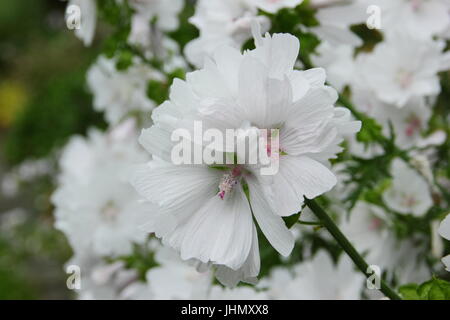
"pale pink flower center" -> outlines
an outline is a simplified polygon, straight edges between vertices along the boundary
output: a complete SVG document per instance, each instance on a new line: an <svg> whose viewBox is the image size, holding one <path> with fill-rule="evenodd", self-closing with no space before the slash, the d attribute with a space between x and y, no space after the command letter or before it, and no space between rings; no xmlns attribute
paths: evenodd
<svg viewBox="0 0 450 320"><path fill-rule="evenodd" d="M414 207L417 203L417 201L414 197L409 195L405 195L403 199L403 205L409 208L410 208Z"/></svg>
<svg viewBox="0 0 450 320"><path fill-rule="evenodd" d="M223 200L226 194L230 193L239 182L240 178L241 178L242 172L240 168L236 167L231 170L231 172L224 174L219 185L219 189L218 196Z"/></svg>
<svg viewBox="0 0 450 320"><path fill-rule="evenodd" d="M411 115L409 119L408 118L407 126L405 130L405 134L409 137L413 136L416 132L420 131L421 127L421 120L415 115Z"/></svg>
<svg viewBox="0 0 450 320"><path fill-rule="evenodd" d="M400 70L397 74L397 80L399 84L402 89L406 89L406 88L410 87L413 81L413 75L411 72L404 70Z"/></svg>

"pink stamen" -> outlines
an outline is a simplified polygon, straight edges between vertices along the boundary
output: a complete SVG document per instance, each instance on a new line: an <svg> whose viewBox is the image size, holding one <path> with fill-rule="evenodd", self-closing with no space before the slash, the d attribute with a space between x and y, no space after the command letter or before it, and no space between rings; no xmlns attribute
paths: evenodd
<svg viewBox="0 0 450 320"><path fill-rule="evenodd" d="M413 136L415 132L420 130L421 128L421 122L419 118L417 116L413 115L412 115L409 120L408 125L406 128L405 132L408 137L409 137Z"/></svg>
<svg viewBox="0 0 450 320"><path fill-rule="evenodd" d="M230 173L225 174L222 178L221 182L219 185L219 189L218 196L223 200L226 194L231 192L233 189L239 182L240 177L242 172L240 167L234 167L231 171Z"/></svg>

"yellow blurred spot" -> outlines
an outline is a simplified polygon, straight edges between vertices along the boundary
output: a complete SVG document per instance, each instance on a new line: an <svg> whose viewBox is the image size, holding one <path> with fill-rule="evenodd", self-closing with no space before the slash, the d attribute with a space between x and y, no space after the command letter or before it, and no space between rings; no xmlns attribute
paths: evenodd
<svg viewBox="0 0 450 320"><path fill-rule="evenodd" d="M0 127L7 127L11 124L15 117L23 108L28 98L26 89L20 83L10 82L4 82L0 83Z"/></svg>

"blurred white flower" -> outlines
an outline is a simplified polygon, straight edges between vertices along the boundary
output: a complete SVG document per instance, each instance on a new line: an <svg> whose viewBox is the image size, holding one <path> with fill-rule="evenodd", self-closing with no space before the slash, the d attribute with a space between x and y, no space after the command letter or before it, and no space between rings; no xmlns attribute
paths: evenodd
<svg viewBox="0 0 450 320"><path fill-rule="evenodd" d="M231 0L227 1L219 0L199 0L196 5L195 15L188 20L200 30L200 36L187 44L185 50L188 61L198 67L202 67L206 57L211 57L218 47L224 45L228 45L239 49L247 40L251 38L251 22L257 20L262 26L262 32L268 31L270 24L269 18L262 16L257 16L257 8L251 0Z"/></svg>
<svg viewBox="0 0 450 320"><path fill-rule="evenodd" d="M399 283L422 282L429 278L430 274L425 262L418 259L422 251L422 247L415 245L415 240L411 239L397 240L395 234L392 229L390 218L382 208L376 206L363 201L358 201L350 213L348 217L343 216L340 225L341 230L349 239L358 251L365 254L366 261L371 265L376 265L380 267L382 271L388 271L390 276L395 277Z"/></svg>
<svg viewBox="0 0 450 320"><path fill-rule="evenodd" d="M272 299L295 300L359 300L364 282L364 277L355 269L351 260L346 256L341 256L337 264L334 263L330 255L326 251L320 250L313 258L296 265L290 270L286 268L279 267L273 269L271 275L266 279L261 280L261 287L267 289L267 295Z"/></svg>
<svg viewBox="0 0 450 320"><path fill-rule="evenodd" d="M318 46L315 51L316 54L311 56L311 60L315 66L322 67L326 70L327 76L327 81L340 92L344 89L344 87L350 84L355 76L356 70L353 69L355 65L353 56L354 52L354 48L349 45L333 45L326 41L322 41Z"/></svg>
<svg viewBox="0 0 450 320"><path fill-rule="evenodd" d="M179 49L177 44L163 33L176 30L179 26L179 16L184 4L183 0L175 0L171 1L163 0L131 0L130 5L135 11L131 20L131 28L128 40L129 43L139 46L143 51L147 58L156 57L160 60L164 60L168 65L172 54L178 53Z"/></svg>
<svg viewBox="0 0 450 320"><path fill-rule="evenodd" d="M434 96L440 92L440 86L438 72L448 69L450 65L450 55L443 52L446 43L439 41L435 41L431 39L419 39L404 32L387 35L386 40L377 45L373 51L369 53L362 53L357 56L356 63L356 69L360 71L355 79L355 85L365 86L375 94L379 100L385 103L392 104L399 108L405 107L406 103L414 98L419 98L427 96Z"/></svg>
<svg viewBox="0 0 450 320"><path fill-rule="evenodd" d="M444 238L448 240L450 240L450 214L448 215L447 215L445 219L442 221L438 231L440 235ZM446 270L450 272L450 255L443 258L442 261L446 267Z"/></svg>
<svg viewBox="0 0 450 320"><path fill-rule="evenodd" d="M148 288L153 295L153 298L158 300L179 299L205 299L212 283L212 274L208 271L198 272L195 267L180 259L177 252L167 247L162 247L156 250L155 261L160 265L152 268L147 272L146 277Z"/></svg>
<svg viewBox="0 0 450 320"><path fill-rule="evenodd" d="M411 214L415 216L422 216L430 209L433 204L428 184L426 180L412 168L409 167L406 163L399 159L395 159L391 166L391 173L393 178L392 183L385 191L382 196L386 204L392 209L400 213L407 214Z"/></svg>
<svg viewBox="0 0 450 320"><path fill-rule="evenodd" d="M66 263L66 269L70 266L78 266L80 273L76 276L80 276L79 283L81 288L76 290L79 300L112 300L123 299L122 294L124 289L138 281L138 275L136 270L132 269L126 269L124 263L119 261L108 264L88 249L77 253Z"/></svg>
<svg viewBox="0 0 450 320"><path fill-rule="evenodd" d="M332 46L348 46L355 47L362 44L362 40L354 33L350 30L350 26L353 25L364 23L368 16L366 12L368 5L369 5L368 0L358 0L354 1L334 1L337 3L330 3L330 5L326 5L318 4L318 10L316 15L319 25L311 28L312 32L317 35L322 42L328 43Z"/></svg>
<svg viewBox="0 0 450 320"><path fill-rule="evenodd" d="M441 33L449 27L450 23L450 18L448 13L450 9L450 3L446 0L398 0L394 1L390 0L370 0L376 5L381 6L382 20L382 30L385 32L408 32L412 34L416 37L426 38L431 39L432 36Z"/></svg>
<svg viewBox="0 0 450 320"><path fill-rule="evenodd" d="M84 45L87 46L91 45L94 37L96 27L97 19L97 7L96 0L69 0L67 7L74 5L80 9L80 27L74 30L75 34L79 39L83 41Z"/></svg>
<svg viewBox="0 0 450 320"><path fill-rule="evenodd" d="M178 28L179 22L178 15L183 8L184 4L184 0L173 0L169 1L165 0L129 0L130 6L136 11L133 15L133 19L141 19L146 21L148 26L150 26L150 24L154 19L156 27L163 31L172 31Z"/></svg>
<svg viewBox="0 0 450 320"><path fill-rule="evenodd" d="M59 177L59 186L51 198L55 208L56 227L65 233L76 253L91 249L98 256L121 255L131 253L133 243L142 243L146 237L145 233L137 228L144 214L149 211L149 207L138 202L138 196L128 182L127 178L130 166L148 159L146 155L135 142L136 134L133 122L129 120L112 131L105 134L95 130L91 130L88 138L78 137L73 137L65 148L60 161L61 173Z"/></svg>
<svg viewBox="0 0 450 320"><path fill-rule="evenodd" d="M113 125L117 124L133 111L146 112L150 111L155 107L155 103L147 97L148 80L153 79L163 79L161 74L142 63L137 62L124 71L117 70L115 66L115 61L102 56L98 60L89 70L87 76L87 82L94 96L94 108L99 111L104 111L107 121Z"/></svg>

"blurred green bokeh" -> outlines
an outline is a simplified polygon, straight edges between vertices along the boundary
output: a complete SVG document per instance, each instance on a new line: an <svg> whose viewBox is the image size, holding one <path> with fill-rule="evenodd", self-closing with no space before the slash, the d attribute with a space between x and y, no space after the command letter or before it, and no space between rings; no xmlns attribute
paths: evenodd
<svg viewBox="0 0 450 320"><path fill-rule="evenodd" d="M65 25L64 19L65 1L53 0L15 0L11 1L0 1L0 178L27 159L38 159L48 157L66 142L68 137L75 133L85 133L90 126L105 127L103 117L91 109L91 96L85 86L85 71L99 53L98 42L86 49ZM44 176L22 186L19 193L13 197L0 193L0 299L67 299L74 296L66 287L66 275L62 267L72 254L64 236L53 228L52 209L49 199L54 187L50 177Z"/></svg>

